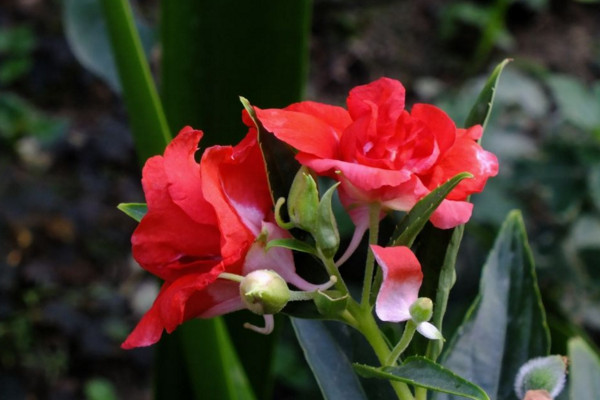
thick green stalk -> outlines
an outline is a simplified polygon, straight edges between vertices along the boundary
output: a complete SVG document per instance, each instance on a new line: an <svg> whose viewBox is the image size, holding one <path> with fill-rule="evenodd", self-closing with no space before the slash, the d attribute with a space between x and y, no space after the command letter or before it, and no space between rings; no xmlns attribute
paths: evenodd
<svg viewBox="0 0 600 400"><path fill-rule="evenodd" d="M123 92L124 101L128 112L130 124L135 142L136 151L141 164L148 158L157 154L161 154L171 138L166 119L150 71L135 25L131 8L127 0L102 0L102 4L107 26Z"/></svg>
<svg viewBox="0 0 600 400"><path fill-rule="evenodd" d="M363 307L359 307L355 302L356 306L350 310L359 324L358 329L367 340L373 349L382 366L388 365L387 362L391 354L391 352L380 330L370 309L368 311ZM400 400L415 400L407 384L397 381L389 381Z"/></svg>

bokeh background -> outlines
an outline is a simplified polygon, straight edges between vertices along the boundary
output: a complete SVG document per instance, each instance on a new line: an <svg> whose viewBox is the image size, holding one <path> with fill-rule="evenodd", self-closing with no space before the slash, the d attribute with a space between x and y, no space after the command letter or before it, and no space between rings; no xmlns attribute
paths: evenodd
<svg viewBox="0 0 600 400"><path fill-rule="evenodd" d="M118 92L110 51L95 33L87 37L77 34L77 26L100 27L102 16L93 1L7 0L0 2L0 399L151 399L153 384L153 349L121 350L118 346L154 299L159 284L140 269L131 257L129 239L136 223L116 209L117 203L143 201L139 169L123 103ZM463 121L490 69L507 56L514 59L502 75L492 117L483 144L500 157L501 174L489 182L485 192L473 198L476 206L459 259L459 277L448 316L450 329L457 324L477 291L479 272L498 227L510 209L522 208L533 249L556 352L565 354L564 339L574 333L585 335L591 342L600 343L600 65L600 2L591 0L491 0L485 1L313 0L309 76L304 98L342 105L349 89L384 75L402 80L408 91L408 103L427 102L438 104L457 121ZM273 398L319 398L318 390L288 327L283 326L272 373L276 382ZM132 2L140 23L139 29L153 69L158 77L161 66L161 50L157 39L158 1L140 0Z"/></svg>

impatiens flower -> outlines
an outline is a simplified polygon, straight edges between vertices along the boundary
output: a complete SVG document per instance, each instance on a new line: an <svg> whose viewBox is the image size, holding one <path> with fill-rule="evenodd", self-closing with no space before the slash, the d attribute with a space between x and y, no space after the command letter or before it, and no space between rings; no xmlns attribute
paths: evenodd
<svg viewBox="0 0 600 400"><path fill-rule="evenodd" d="M126 349L153 344L159 340L164 329L169 333L185 321L195 317L208 318L244 308L238 282L217 278L223 272L244 276L255 270L274 270L286 281L306 290L314 290L314 286L304 281L296 274L291 250L276 247L265 253L266 242L271 239L287 237L287 233L272 222L272 203L261 153L257 144L255 133L251 132L236 147L218 146L209 148L204 152L200 164L194 159L202 132L185 127L166 149L164 155L150 158L144 167L142 182L149 210L132 236L133 256L143 268L162 279L164 283L154 303L122 345Z"/></svg>
<svg viewBox="0 0 600 400"><path fill-rule="evenodd" d="M383 247L376 245L370 245L376 260L383 272L383 280L376 301L375 308L377 316L383 321L394 322L401 322L411 319L410 307L418 298L418 293L423 279L423 275L419 261L410 249L404 246L388 247Z"/></svg>
<svg viewBox="0 0 600 400"><path fill-rule="evenodd" d="M488 178L497 174L498 164L495 156L481 148L477 141L482 136L482 127L478 125L464 129L457 129L453 121L440 108L425 104L415 104L409 113L405 108L405 89L399 81L382 78L374 82L354 88L347 97L347 109L309 101L293 104L284 109L256 109L257 116L267 131L298 150L297 160L322 175L327 175L341 182L339 193L342 202L350 214L360 237L368 227L368 204L379 203L383 209L407 211L431 191L460 172L469 172L475 177L463 181L454 189L433 214L430 220L438 228L447 229L466 222L471 216L472 204L466 201L468 195L482 190Z"/></svg>
<svg viewBox="0 0 600 400"><path fill-rule="evenodd" d="M423 279L423 275L419 261L411 250L406 246L386 247L370 245L376 260L383 272L383 280L376 301L375 307L377 316L383 321L394 322L400 322L411 320L416 326L417 331L427 338L434 340L443 339L442 335L434 325L428 322L432 315L433 304L429 298L418 298L418 293Z"/></svg>

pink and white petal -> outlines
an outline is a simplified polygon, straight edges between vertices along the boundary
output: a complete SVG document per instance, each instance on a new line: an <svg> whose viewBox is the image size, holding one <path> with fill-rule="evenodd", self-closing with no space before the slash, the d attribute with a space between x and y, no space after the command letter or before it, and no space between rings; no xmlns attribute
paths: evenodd
<svg viewBox="0 0 600 400"><path fill-rule="evenodd" d="M197 312L198 317L203 318L210 318L221 315L240 310L245 308L240 295L239 283L222 279L218 279L205 290L195 295L198 299L190 298L190 304L199 304L200 308ZM213 304L207 309L204 304Z"/></svg>
<svg viewBox="0 0 600 400"><path fill-rule="evenodd" d="M473 204L466 201L444 200L433 213L430 218L430 220L435 227L442 229L449 229L468 222L472 214Z"/></svg>
<svg viewBox="0 0 600 400"><path fill-rule="evenodd" d="M397 322L405 321L411 318L409 308L418 299L418 292L422 282L423 276L420 264L416 257L408 247L402 246L384 248L376 245L370 245L372 250L378 263L382 269L383 273L383 281L376 302L376 313L382 321Z"/></svg>
<svg viewBox="0 0 600 400"><path fill-rule="evenodd" d="M338 149L338 133L335 128L324 121L314 116L300 112L282 110L278 109L270 109L262 110L255 107L257 116L267 131L271 132L279 139L300 151L322 158L332 158L336 157Z"/></svg>

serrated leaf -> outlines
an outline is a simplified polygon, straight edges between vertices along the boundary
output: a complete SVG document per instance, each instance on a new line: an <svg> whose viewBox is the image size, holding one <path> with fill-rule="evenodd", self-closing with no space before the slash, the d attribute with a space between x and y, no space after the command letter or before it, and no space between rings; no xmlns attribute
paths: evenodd
<svg viewBox="0 0 600 400"><path fill-rule="evenodd" d="M311 245L297 239L291 238L286 238L282 239L274 239L269 241L265 248L265 252L274 247L281 247L306 253L311 254L316 254L316 249Z"/></svg>
<svg viewBox="0 0 600 400"><path fill-rule="evenodd" d="M354 371L351 363L344 351L322 322L314 320L294 319L292 321L293 327L306 359L315 377L325 399L334 400L364 400L368 399L360 382Z"/></svg>
<svg viewBox="0 0 600 400"><path fill-rule="evenodd" d="M514 399L513 386L515 377L523 364L532 358L548 355L550 347L549 333L536 279L534 261L529 247L521 214L516 210L509 214L500 231L482 272L480 292L444 356L443 365L482 387L492 399L505 400ZM436 399L448 399L446 395L439 395Z"/></svg>
<svg viewBox="0 0 600 400"><path fill-rule="evenodd" d="M470 127L478 124L482 125L484 132L491 112L493 104L497 85L501 74L504 68L512 59L506 59L499 63L495 68L489 77L470 112L465 122L465 127Z"/></svg>
<svg viewBox="0 0 600 400"><path fill-rule="evenodd" d="M569 340L568 345L568 352L570 363L570 369L569 376L570 382L569 386L570 390L570 399L577 400L593 400L597 399L600 392L600 357L581 337L576 337Z"/></svg>
<svg viewBox="0 0 600 400"><path fill-rule="evenodd" d="M392 236L389 246L406 246L411 247L416 237L421 231L433 213L450 192L465 178L471 178L474 176L466 171L455 176L431 192L417 203L404 217L396 227Z"/></svg>
<svg viewBox="0 0 600 400"><path fill-rule="evenodd" d="M487 394L479 387L440 365L424 357L409 357L401 366L375 367L358 364L354 364L355 370L362 376L368 378L375 378L399 381L419 387L476 400L489 400Z"/></svg>
<svg viewBox="0 0 600 400"><path fill-rule="evenodd" d="M124 213L138 222L140 222L148 210L146 203L120 203L117 207L120 211L124 212Z"/></svg>

